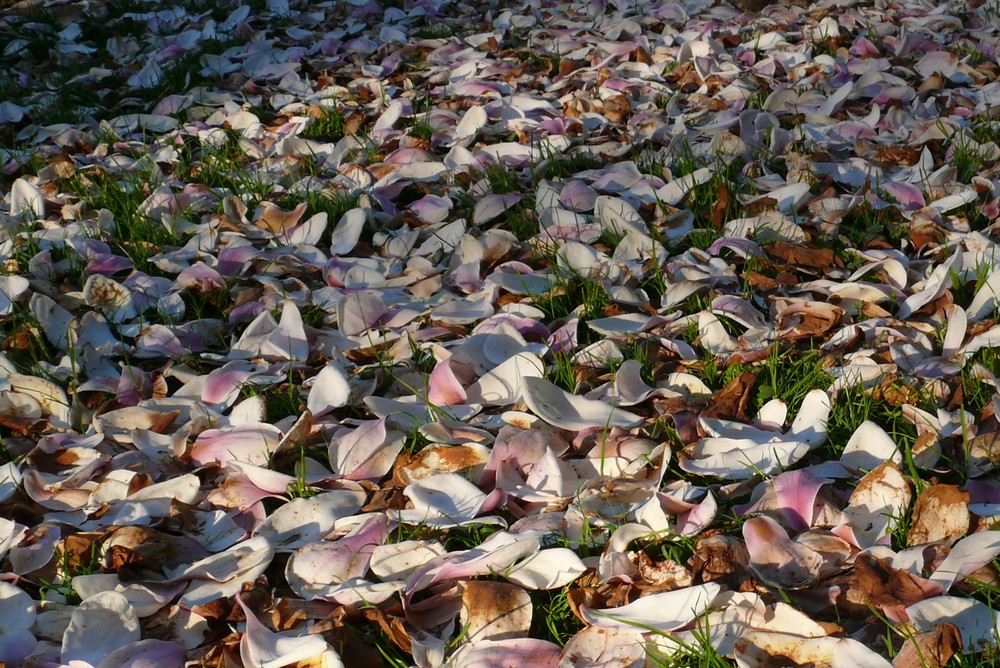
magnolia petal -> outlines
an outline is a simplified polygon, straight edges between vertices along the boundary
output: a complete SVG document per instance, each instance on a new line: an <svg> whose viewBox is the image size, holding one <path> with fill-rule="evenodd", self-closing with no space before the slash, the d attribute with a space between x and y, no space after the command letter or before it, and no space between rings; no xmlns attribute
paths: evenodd
<svg viewBox="0 0 1000 668"><path fill-rule="evenodd" d="M819 477L807 470L798 470L784 473L775 477L773 483L776 499L783 512L789 527L797 531L802 531L811 528L817 495L822 486L832 481L826 478Z"/></svg>
<svg viewBox="0 0 1000 668"><path fill-rule="evenodd" d="M847 507L843 510L843 519L852 527L854 542L859 548L866 549L876 544L888 535L895 517L900 517L909 507L912 496L910 485L904 477L900 468L895 462L888 461L872 470L859 481L849 499Z"/></svg>
<svg viewBox="0 0 1000 668"><path fill-rule="evenodd" d="M305 361L309 355L309 347L301 315L295 304L290 300L285 300L282 305L282 311L280 320L276 328L269 333L261 344L259 353L263 356L271 356L287 360Z"/></svg>
<svg viewBox="0 0 1000 668"><path fill-rule="evenodd" d="M331 361L316 376L307 398L307 408L312 414L314 418L319 418L334 409L347 405L350 397L350 389L347 376L342 365L335 361Z"/></svg>
<svg viewBox="0 0 1000 668"><path fill-rule="evenodd" d="M447 553L444 547L439 541L403 541L398 543L392 543L375 547L371 557L370 567L373 574L384 582L405 580L417 569L434 559Z"/></svg>
<svg viewBox="0 0 1000 668"><path fill-rule="evenodd" d="M84 661L95 666L111 653L130 644L140 640L139 621L135 611L123 594L113 591L104 591L82 601L73 612L62 638L61 659L65 664L71 661Z"/></svg>
<svg viewBox="0 0 1000 668"><path fill-rule="evenodd" d="M256 527L253 533L254 537L265 539L271 546L281 549L294 549L321 539L333 529L336 521L354 514L360 510L366 495L361 491L336 490L307 498L297 498L279 508Z"/></svg>
<svg viewBox="0 0 1000 668"><path fill-rule="evenodd" d="M804 587L815 582L823 564L823 558L811 549L791 541L778 523L765 515L749 519L744 524L742 532L750 558L749 566L752 572L764 582L777 587L792 589Z"/></svg>
<svg viewBox="0 0 1000 668"><path fill-rule="evenodd" d="M342 474L352 480L378 479L388 473L404 444L405 436L402 432L386 429L386 417L378 420L365 421L352 431L333 437L328 450L331 467L334 472Z"/></svg>
<svg viewBox="0 0 1000 668"><path fill-rule="evenodd" d="M466 403L466 392L453 371L448 360L441 360L433 369L428 380L428 401L435 405L442 406Z"/></svg>
<svg viewBox="0 0 1000 668"><path fill-rule="evenodd" d="M832 668L891 668L892 664L860 642L849 638L822 637L816 638L807 638L789 633L781 633L750 630L735 642L735 656L737 665L741 668L764 668L788 662L792 665L820 665Z"/></svg>
<svg viewBox="0 0 1000 668"><path fill-rule="evenodd" d="M131 643L112 652L99 663L95 668L142 668L155 666L159 668L182 668L185 664L187 656L187 648L178 643L155 639L146 639Z"/></svg>
<svg viewBox="0 0 1000 668"><path fill-rule="evenodd" d="M854 432L846 444L840 460L845 465L857 469L871 470L890 460L897 464L902 464L902 454L899 447L880 426L866 419Z"/></svg>
<svg viewBox="0 0 1000 668"><path fill-rule="evenodd" d="M487 496L464 477L454 473L447 473L430 476L413 482L404 489L404 493L411 501L414 508L397 511L396 516L400 522L419 524L424 523L437 526L454 526L471 521L476 518L487 502Z"/></svg>
<svg viewBox="0 0 1000 668"><path fill-rule="evenodd" d="M364 209L356 207L345 212L341 217L332 233L330 252L331 256L340 256L349 254L356 246L361 236L367 218Z"/></svg>
<svg viewBox="0 0 1000 668"><path fill-rule="evenodd" d="M45 216L44 205L45 201L41 190L35 185L23 178L18 178L12 185L9 197L10 205L10 214L13 218L27 213L32 218L42 220Z"/></svg>
<svg viewBox="0 0 1000 668"><path fill-rule="evenodd" d="M644 640L639 630L601 628L596 626L588 626L575 634L566 644L560 657L559 668L589 668L595 666L606 668L641 668L645 665L647 653L643 644Z"/></svg>
<svg viewBox="0 0 1000 668"><path fill-rule="evenodd" d="M608 428L613 427L631 428L640 425L643 420L640 416L627 412L600 401L592 400L570 394L543 378L524 378L522 382L522 397L533 413L551 425L572 431L579 431L594 427Z"/></svg>
<svg viewBox="0 0 1000 668"><path fill-rule="evenodd" d="M265 423L255 423L236 427L228 430L210 429L202 432L191 447L188 454L196 464L203 465L213 462L224 464L233 460L244 462L257 466L265 466L281 440L282 434L275 426Z"/></svg>
<svg viewBox="0 0 1000 668"><path fill-rule="evenodd" d="M19 665L30 654L37 644L35 636L30 632L36 619L36 605L28 594L18 587L7 582L0 582L0 618L4 619L0 634L0 660L10 665Z"/></svg>
<svg viewBox="0 0 1000 668"><path fill-rule="evenodd" d="M223 596L230 596L240 590L244 582L252 581L266 570L275 554L274 548L269 545L267 540L261 537L253 537L219 553L194 562L187 566L175 569L164 568L164 572L174 580L191 579L192 583L178 603L189 607L203 604Z"/></svg>
<svg viewBox="0 0 1000 668"><path fill-rule="evenodd" d="M488 405L506 406L521 400L523 380L527 378L543 378L545 365L539 356L531 353L517 353L486 373L466 389L466 400L472 403Z"/></svg>
<svg viewBox="0 0 1000 668"><path fill-rule="evenodd" d="M929 579L942 585L945 591L949 590L956 581L963 576L973 573L983 566L991 562L1000 552L1000 532L990 531L982 531L963 538L957 542Z"/></svg>
<svg viewBox="0 0 1000 668"><path fill-rule="evenodd" d="M462 584L462 600L459 619L469 643L474 643L484 640L500 640L517 638L526 636L531 626L532 616L532 602L528 593L520 587L509 583L485 581L474 581Z"/></svg>
<svg viewBox="0 0 1000 668"><path fill-rule="evenodd" d="M559 646L547 641L527 638L494 641L484 640L463 646L450 657L444 668L523 668L528 665L534 668L556 668L561 650Z"/></svg>
<svg viewBox="0 0 1000 668"><path fill-rule="evenodd" d="M942 623L950 623L959 629L963 643L963 651L971 653L986 647L995 646L997 642L997 635L999 631L997 614L986 604L971 598L948 596L938 596L919 601L905 608L906 616L918 631L928 631Z"/></svg>
<svg viewBox="0 0 1000 668"><path fill-rule="evenodd" d="M721 585L714 583L706 583L700 585L644 596L632 603L620 607L598 610L580 606L580 616L587 623L598 627L614 629L619 631L656 629L660 631L671 631L687 625L705 610L722 589Z"/></svg>
<svg viewBox="0 0 1000 668"><path fill-rule="evenodd" d="M274 633L258 620L255 614L243 601L238 593L235 598L245 614L246 620L246 629L240 641L240 657L245 665L260 668L280 668L316 657L330 650L328 645L320 634L298 635L294 632ZM335 664L326 664L342 668L343 664L338 659Z"/></svg>
<svg viewBox="0 0 1000 668"><path fill-rule="evenodd" d="M542 550L526 559L507 571L505 575L509 581L530 589L543 590L560 588L574 581L586 571L586 566L574 552L567 548L551 548Z"/></svg>

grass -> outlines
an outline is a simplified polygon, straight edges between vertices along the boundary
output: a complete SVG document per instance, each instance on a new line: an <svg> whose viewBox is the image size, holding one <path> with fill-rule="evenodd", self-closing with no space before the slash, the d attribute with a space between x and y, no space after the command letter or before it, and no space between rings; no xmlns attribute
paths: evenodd
<svg viewBox="0 0 1000 668"><path fill-rule="evenodd" d="M791 415L795 415L805 396L814 389L826 389L833 379L826 371L824 358L818 350L808 350L797 355L777 344L771 347L771 352L759 369L754 406L757 411L771 399L779 399L787 405Z"/></svg>
<svg viewBox="0 0 1000 668"><path fill-rule="evenodd" d="M306 126L301 134L302 138L324 142L336 142L345 137L346 131L345 119L338 106L324 107L321 115L312 119Z"/></svg>
<svg viewBox="0 0 1000 668"><path fill-rule="evenodd" d="M898 247L899 243L906 235L909 229L908 224L894 207L886 207L882 209L875 209L868 201L850 211L839 222L839 234L852 244L854 248L862 249L867 247L874 240L881 239L890 242L894 247Z"/></svg>
<svg viewBox="0 0 1000 668"><path fill-rule="evenodd" d="M151 219L141 212L140 206L151 193L148 174L128 172L116 177L100 170L77 171L66 184L67 191L78 196L93 211L107 210L113 215L113 233L105 240L114 248L130 259L143 270L153 271L149 258L167 247L177 243L177 238L162 222Z"/></svg>
<svg viewBox="0 0 1000 668"><path fill-rule="evenodd" d="M232 91L236 104L257 114L265 124L280 123L292 111L272 109L273 96L284 86L268 80L244 80L241 74L223 79L203 71L203 58L266 36L271 27L252 14L237 34L221 34L215 39L200 40L197 46L162 64L157 83L145 89L127 84L127 77L136 71L135 65L118 63L107 51L107 40L119 37L149 38L147 21L128 15L150 11L151 6L138 0L127 0L88 8L80 16L84 43L98 49L94 56L58 57L59 32L67 22L50 8L29 7L15 20L0 29L0 40L7 44L23 36L27 40L11 64L0 65L0 99L38 105L23 122L0 126L0 145L21 148L18 137L32 125L64 122L87 125L96 147L49 148L45 155L27 147L18 164L9 163L8 150L3 151L7 165L0 178L6 193L19 176L38 174L59 151L72 158L77 172L58 183L60 190L83 204L79 219L90 223L98 211L107 210L111 226L93 233L112 246L112 250L130 258L138 269L163 278L166 272L151 261L154 255L179 248L190 240L184 234L142 214L139 207L156 187L167 183L175 193L186 183L211 187L219 198L235 197L247 206L249 216L261 202L268 201L286 210L305 202L306 217L323 212L329 217L327 231L315 245L326 253L332 230L345 212L359 205L359 194L340 188L339 173L312 155L284 161L271 153L270 137L261 144L229 129L214 142L202 141L193 131L217 106L200 102L178 115L184 129L161 141L150 132L118 137L108 125L99 128L95 122L127 112L148 112L166 95L186 92L195 85ZM568 136L570 149L544 155L532 165L514 168L500 162L485 165L478 172L450 174L447 184L405 180L384 190L402 213L397 215L387 208L376 213L380 228L395 232L412 223L404 211L406 206L427 193L448 194L457 204L453 214L471 219L477 199L489 194L517 193L522 199L489 225L511 232L522 243L499 257L482 258L484 276L499 263L516 259L553 272L556 284L548 293L527 298L503 294L496 299L497 311L508 306L513 313L520 302L541 309L546 326L574 317L579 318L579 347L600 340L585 322L629 307L611 302L606 275L589 275L560 268L553 255L557 240L543 238L535 194L542 178L560 186L571 178L588 178L587 171L601 169L617 158L593 154L588 149L589 134ZM417 110L405 120L405 133L376 142L358 130L359 147L352 149L340 164L367 167L376 179L381 166L376 164L399 144L426 147L442 156L448 147L437 145L436 129L431 123L432 98L447 72L432 75L436 81L430 81L425 67L412 67L431 52L432 45L422 45L404 54L401 69L385 74L391 84L382 95L351 73L358 59L346 69L328 62L318 66L310 51L301 58L300 79L316 84L314 92L327 85L344 86L335 98L324 101L318 115L309 119L302 128L301 137L318 142L337 142L350 135L360 114L371 120L397 87L413 99ZM706 249L721 236L721 226L730 220L752 214L753 208L742 203L758 192L754 179L774 172L785 177L795 167L794 152L808 157L809 145L804 139L795 140L783 154L751 147L752 163L712 153L706 143L667 144L667 139L635 137L631 156L643 173L662 178L678 178L705 166L714 169L709 182L696 186L675 208L660 207L660 213L686 208L694 216L695 230L685 238L669 244L672 254L691 249ZM642 381L655 386L665 372L689 369L716 392L747 370L757 377L749 393L748 411L756 412L770 400L778 399L788 405L790 418L795 416L808 392L832 384L831 370L843 361L813 347L776 343L762 361L726 365L725 358L703 353L698 361L681 360L658 343L659 332L655 330L646 337L616 341L625 358L640 362ZM815 450L804 464L838 459L846 443L864 420L872 420L885 429L904 455L904 473L918 492L932 480L964 482L965 462L952 441L935 471L922 470L914 463L913 450L917 442L917 429L905 415L901 404L907 402L933 412L940 406L920 379L898 378L872 391L852 386L841 390L833 403L828 424L829 437L825 445ZM367 350L340 347L340 342L329 343L323 355L341 354L357 366L370 365L356 372L383 380L376 393L427 395L423 380L435 365L435 354L455 349L463 332L456 328L434 338L435 343L416 343L419 337L410 337L410 356L393 356L392 342ZM49 248L37 235L56 221L28 221L8 229L14 244L7 270L27 275L32 267L44 266L45 252L58 269L35 279L40 283L47 278L53 297L71 304L87 278L85 262L73 251L58 244ZM847 213L839 224L839 234L832 238L810 238L808 243L832 248L839 254L852 256L846 264L851 271L866 261L850 251L887 244L905 250L909 226L893 202L881 209L867 202ZM0 320L0 341L4 354L19 371L44 377L63 353L51 345L24 300ZM930 143L939 167L945 149L951 149L946 162L956 168L958 181L967 184L978 174L989 175L995 164L979 152L976 143L996 142L1000 136L1000 123L989 113L981 113L966 120L956 120L958 130L946 139ZM536 78L540 84L559 73L562 65L571 65L552 42L540 46L529 42L538 31L513 29L495 46L486 44L481 54L496 54L503 65L522 68L504 79L515 95L521 78ZM759 291L745 275L754 271L773 279L779 278L775 264L765 257L737 258L728 251L721 256L744 274L743 283L718 281L676 307L685 316L694 316L710 308L713 298L731 291L753 301L766 313L785 293L782 288ZM557 590L530 592L535 611L530 636L563 645L583 626L569 605L573 584ZM712 668L733 665L712 646L706 616L697 622L691 643L679 643L669 652L670 635L647 647L650 664L664 667L697 666ZM427 16L411 16L402 23L417 39L442 40L444 56L452 48L463 48L466 31L482 32L481 16L471 17L466 24L454 16L459 10L449 5L433 10L429 6L417 8ZM302 414L305 397L301 387L313 370L293 367L278 383L243 388L242 396L262 398L269 423ZM289 498L309 498L322 490L306 482L305 465L311 459L328 466L326 447L316 433L278 455L271 466L294 477L285 492ZM996 390L976 377L973 370L977 364L1000 376L1000 350L982 349L966 360L956 381L961 390L961 405L983 418ZM188 318L223 318L243 290L261 289L256 275L228 281L224 289L205 292L190 289L181 292ZM80 601L71 584L71 576L101 571L100 546L95 542L74 557L65 547L56 554L57 577L41 584L41 595L63 596L72 604ZM459 551L476 547L502 529L496 525L474 524L444 530L421 525L395 527L390 540L417 538L440 540L448 550ZM546 378L568 391L577 392L610 378L618 363L610 363L608 369L585 369L573 362L575 350L547 355ZM651 417L639 433L678 451L693 437L679 418L675 425L667 401L656 401L633 409ZM628 504L614 505L614 517L582 516L586 538L575 545L567 536L557 536L553 541L570 546L582 557L597 557L603 547L602 533L625 517ZM394 644L387 633L374 624L359 626L353 616L347 625L389 666L409 666L414 658ZM655 561L670 560L685 565L694 553L694 539L660 535L632 545ZM634 272L627 286L645 288L654 307L673 282L672 265L658 266L659 259ZM393 309L402 304L404 291L411 289L407 275L427 269L420 258L379 258L391 266ZM180 217L217 236L220 248L238 234L229 221L219 224L222 207L213 211L181 211ZM198 0L184 0L181 6L221 23L236 5ZM992 57L984 45L968 39L957 44L954 51L975 67L989 67ZM334 312L317 306L302 310L303 320L326 336L336 327ZM982 273L973 281L956 280L948 287L951 300L960 306L967 306L987 275ZM977 202L948 213L948 219L967 219L972 230L983 230L992 223ZM912 519L912 509L904 509L891 523L891 545L896 550L904 548ZM12 428L0 423L0 462L10 462L28 447L10 436ZM352 425L351 420L372 418L363 403L342 407L326 418L331 424ZM678 95L664 101L664 107L696 111L701 91L683 89L678 81ZM395 7L407 14L416 7L407 0L390 0L356 9L354 20ZM289 269L288 274L313 289L332 287L320 280L322 266ZM712 528L737 536L745 517L736 517L724 504ZM992 665L997 659L995 653L958 655L947 665L957 667ZM135 323L115 324L113 330L127 348L143 326L150 324L143 315ZM136 169L119 171L98 167L106 154L117 154L138 161ZM664 477L718 488L718 479L686 476L674 460ZM419 453L431 444L416 428L407 433L403 456ZM356 256L378 255L375 230L366 225ZM999 592L990 584L972 585L971 596L994 607ZM209 356L192 355L169 361L189 364L194 372L202 373L216 362ZM493 131L488 127L470 150L476 151L486 141L519 139L512 131ZM145 149L159 150L168 146L178 151L178 162L159 161L155 169ZM700 338L695 317L686 329L672 327L670 337L679 336L696 347ZM813 51L833 54L851 43L822 37L813 46ZM616 123L600 129L602 139L617 141L632 128ZM497 513L512 521L532 509L515 506L516 499ZM611 253L621 240L607 231L594 244ZM747 103L750 108L762 108L770 90L759 87ZM783 127L791 129L807 117L797 112L780 114ZM730 336L739 337L745 328L722 315L718 318ZM320 190L296 187L306 176L328 185ZM812 194L820 196L827 187L846 192L842 186L832 182L817 182ZM995 11L996 3L992 0L976 9L975 18ZM74 356L72 377L58 382L73 389L79 384ZM914 262L913 274L923 271L922 260L939 261L928 252ZM697 134L698 114L691 115L693 143L708 139ZM446 275L451 257L434 265L435 274ZM664 243L655 225L663 218L658 215L650 223L653 239ZM433 419L443 419L446 414L439 406L428 406ZM450 109L460 111L465 102L454 98L446 101ZM172 38L173 28L156 28L160 39ZM471 224L467 233L473 242L483 232ZM265 0L250 0L254 13L265 8ZM160 372L156 362L141 362L143 370ZM526 336L533 345L545 339L534 331ZM603 69L595 75L597 89L608 76ZM486 409L481 418L499 418L499 410ZM13 503L3 508L19 513L29 511ZM262 165L255 156L262 147L268 157ZM214 248L200 248L194 253L205 258ZM277 18L278 27L292 26L291 19ZM693 421L699 406L684 407ZM582 456L575 442L568 459ZM171 391L182 385L176 376L170 378ZM430 320L426 314L414 322L419 328ZM129 361L124 354L114 353L114 362ZM541 20L548 20L549 7L541 7ZM717 83L703 82L712 96ZM224 352L228 341L217 341L217 350ZM489 11L497 17L501 8L492 3ZM886 645L894 649L900 638L891 638ZM635 50L636 67L645 53ZM373 207L382 207L383 201L373 196ZM765 130L758 144L769 145ZM723 504L734 499L718 494ZM638 4L630 11L641 17ZM99 412L102 408L87 406L88 411ZM421 307L434 308L430 299ZM167 323L179 330L183 323ZM967 21L973 21L973 12L967 12ZM281 267L268 267L269 274ZM846 493L847 484L837 488ZM877 183L868 187L877 192Z"/></svg>
<svg viewBox="0 0 1000 668"><path fill-rule="evenodd" d="M573 613L567 595L570 590L569 586L559 589L529 591L533 607L532 624L529 633L530 637L543 639L564 647L566 642L576 633L583 628L583 622Z"/></svg>

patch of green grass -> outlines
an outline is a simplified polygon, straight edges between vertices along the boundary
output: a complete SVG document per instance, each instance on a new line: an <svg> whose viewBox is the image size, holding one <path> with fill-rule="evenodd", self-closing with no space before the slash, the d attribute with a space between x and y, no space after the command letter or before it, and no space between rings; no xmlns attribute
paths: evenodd
<svg viewBox="0 0 1000 668"><path fill-rule="evenodd" d="M783 349L778 345L774 345L767 359L759 367L754 404L756 411L771 399L780 399L788 406L791 416L796 413L804 398L811 390L828 388L833 379L826 371L822 354L815 349L796 354Z"/></svg>
<svg viewBox="0 0 1000 668"><path fill-rule="evenodd" d="M841 220L839 224L839 235L851 242L855 248L864 248L872 241L880 237L897 247L908 231L908 223L903 219L896 208L890 206L880 209L873 208L870 203L866 202L847 213Z"/></svg>
<svg viewBox="0 0 1000 668"><path fill-rule="evenodd" d="M546 378L555 385L559 386L569 392L574 392L577 384L575 370L575 366L572 360L572 354L564 351L561 351L553 355L551 364L547 366L546 373Z"/></svg>
<svg viewBox="0 0 1000 668"><path fill-rule="evenodd" d="M306 139L324 142L337 142L345 136L346 132L345 120L338 106L324 107L322 115L317 118L313 118L306 126L300 136Z"/></svg>
<svg viewBox="0 0 1000 668"><path fill-rule="evenodd" d="M244 398L259 397L264 401L266 420L272 424L287 417L300 415L302 411L302 399L299 393L302 378L293 376L294 372L290 371L288 380L262 388L248 384L243 387L241 393Z"/></svg>
<svg viewBox="0 0 1000 668"><path fill-rule="evenodd" d="M171 245L176 244L177 240L161 221L154 220L144 215L140 210L140 205L149 195L154 184L149 183L150 177L148 173L128 172L118 175L112 175L102 170L76 171L65 184L66 189L83 200L91 211L106 209L113 215L114 232L104 241L133 261L138 268L149 271L155 271L148 259Z"/></svg>
<svg viewBox="0 0 1000 668"><path fill-rule="evenodd" d="M55 559L58 564L57 574L59 579L51 582L44 579L40 580L40 588L39 595L41 600L45 600L47 592L55 592L64 597L66 604L73 605L79 604L82 600L81 596L75 589L72 583L72 579L78 576L96 574L102 570L101 563L102 556L100 544L95 540L91 544L88 552L75 559L64 547L56 549Z"/></svg>
<svg viewBox="0 0 1000 668"><path fill-rule="evenodd" d="M586 325L586 321L603 317L605 308L610 305L610 299L599 277L593 276L583 276L575 272L558 271L556 284L549 292L534 299L533 304L544 312L549 322L576 312L580 320L578 331L578 339L581 344L593 343L597 336Z"/></svg>
<svg viewBox="0 0 1000 668"><path fill-rule="evenodd" d="M978 364L996 376L1000 373L1000 348L982 348L970 356L964 363L960 375L961 384L963 395L963 405L965 409L975 414L979 414L983 408L992 398L996 391L992 386L976 377L974 367Z"/></svg>
<svg viewBox="0 0 1000 668"><path fill-rule="evenodd" d="M712 644L708 626L702 625L692 631L694 642L690 643L685 643L666 633L660 642L668 647L673 644L678 647L669 654L652 643L647 644L646 649L649 664L658 668L732 668L733 662L717 652Z"/></svg>
<svg viewBox="0 0 1000 668"><path fill-rule="evenodd" d="M451 27L444 23L431 23L427 22L412 33L413 37L419 39L446 39L452 36L454 32Z"/></svg>
<svg viewBox="0 0 1000 668"><path fill-rule="evenodd" d="M250 214L264 200L269 197L273 189L271 183L260 174L253 170L250 157L246 154L240 144L240 136L234 132L229 132L225 141L217 146L201 146L192 138L186 139L180 150L179 160L174 169L174 176L186 182L204 185L238 195L246 205Z"/></svg>
<svg viewBox="0 0 1000 668"><path fill-rule="evenodd" d="M586 151L572 151L572 152L550 155L539 164L540 173L537 175L541 178L558 179L565 179L573 177L581 172L601 168L606 165L607 159Z"/></svg>
<svg viewBox="0 0 1000 668"><path fill-rule="evenodd" d="M426 116L415 119L408 131L408 134L413 137L427 141L428 141L433 137L434 131L428 121Z"/></svg>
<svg viewBox="0 0 1000 668"><path fill-rule="evenodd" d="M904 454L905 465L918 489L923 485L912 461L912 450L917 438L917 427L904 416L901 406L894 405L883 399L877 398L873 391L863 389L859 385L840 389L832 404L827 426L828 438L820 453L824 460L839 459L847 442L862 422L869 420L881 426ZM936 408L929 399L918 394L918 406L923 409L932 411ZM905 384L896 382L901 391L911 391Z"/></svg>
<svg viewBox="0 0 1000 668"><path fill-rule="evenodd" d="M583 624L572 611L567 595L569 587L556 590L541 590L529 591L533 606L532 622L529 637L542 639L550 641L563 647L570 638L583 628Z"/></svg>
<svg viewBox="0 0 1000 668"><path fill-rule="evenodd" d="M721 389L748 368L744 363L737 363L724 368L721 360L714 355L707 353L697 362L689 367L688 371L702 380L713 392Z"/></svg>

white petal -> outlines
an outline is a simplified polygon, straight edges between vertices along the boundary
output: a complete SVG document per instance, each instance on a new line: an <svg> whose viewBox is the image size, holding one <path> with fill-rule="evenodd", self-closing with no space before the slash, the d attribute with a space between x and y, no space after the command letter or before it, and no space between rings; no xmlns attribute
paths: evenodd
<svg viewBox="0 0 1000 668"><path fill-rule="evenodd" d="M506 576L509 581L531 589L553 589L562 587L572 582L586 571L586 567L574 551L566 548L552 548L542 550L526 559L511 569L507 571Z"/></svg>
<svg viewBox="0 0 1000 668"><path fill-rule="evenodd" d="M246 630L240 641L240 656L245 666L259 668L278 668L316 657L329 650L327 643L320 634L297 635L293 632L279 633L273 632L261 623L250 608L244 603L238 594L235 598L246 615Z"/></svg>
<svg viewBox="0 0 1000 668"><path fill-rule="evenodd" d="M65 663L75 660L88 662L92 665L97 665L109 654L126 645L140 640L140 631L138 618L132 606L122 594L114 591L105 591L86 599L73 611L70 622L63 635L62 641L61 660Z"/></svg>
<svg viewBox="0 0 1000 668"><path fill-rule="evenodd" d="M651 627L663 631L667 631L677 629L689 623L705 610L722 589L718 583L707 583L672 591L645 596L628 605L602 610L592 610L581 606L580 613L585 621L594 626L619 630L647 630Z"/></svg>
<svg viewBox="0 0 1000 668"><path fill-rule="evenodd" d="M533 413L551 425L572 431L579 431L594 427L616 427L630 428L640 425L643 420L640 416L627 412L600 401L592 400L568 393L543 378L523 378L522 397Z"/></svg>

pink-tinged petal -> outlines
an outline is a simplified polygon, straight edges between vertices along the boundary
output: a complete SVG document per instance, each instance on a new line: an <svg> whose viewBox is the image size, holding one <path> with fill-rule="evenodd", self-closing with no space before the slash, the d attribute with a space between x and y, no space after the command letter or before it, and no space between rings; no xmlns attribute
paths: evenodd
<svg viewBox="0 0 1000 668"><path fill-rule="evenodd" d="M572 211L581 212L589 211L593 210L598 196L597 191L579 179L573 179L566 183L560 194L560 203L566 208Z"/></svg>
<svg viewBox="0 0 1000 668"><path fill-rule="evenodd" d="M480 275L480 261L476 260L471 262L467 262L460 265L451 273L451 279L453 283L467 293L475 292L481 289L482 285L482 281Z"/></svg>
<svg viewBox="0 0 1000 668"><path fill-rule="evenodd" d="M328 451L332 471L353 480L379 479L389 472L405 441L405 433L387 429L385 418L377 420L366 421L353 430L340 433L332 438Z"/></svg>
<svg viewBox="0 0 1000 668"><path fill-rule="evenodd" d="M338 304L338 325L340 333L346 336L355 336L365 333L378 324L380 320L389 314L389 310L376 291L366 290L344 296Z"/></svg>
<svg viewBox="0 0 1000 668"><path fill-rule="evenodd" d="M561 648L553 643L542 640L523 638L525 639L485 640L465 645L447 661L446 668L524 668L528 666L535 668L556 668L559 662Z"/></svg>
<svg viewBox="0 0 1000 668"><path fill-rule="evenodd" d="M296 225L306 211L307 203L303 202L290 211L284 210L268 202L263 202L256 210L253 217L253 223L277 236L285 234Z"/></svg>
<svg viewBox="0 0 1000 668"><path fill-rule="evenodd" d="M453 371L448 360L441 360L433 369L428 380L428 401L439 406L462 404L466 402L466 392Z"/></svg>
<svg viewBox="0 0 1000 668"><path fill-rule="evenodd" d="M142 400L152 398L154 390L154 381L150 373L146 372L139 368L125 365L118 382L116 396L119 404L123 406L135 406Z"/></svg>
<svg viewBox="0 0 1000 668"><path fill-rule="evenodd" d="M718 511L718 505L713 494L709 491L701 502L690 510L677 514L677 533L684 536L698 536L715 518Z"/></svg>
<svg viewBox="0 0 1000 668"><path fill-rule="evenodd" d="M222 464L235 460L259 466L265 466L281 439L282 433L272 425L264 423L245 425L228 430L212 429L202 432L191 447L188 454L193 462L199 465L215 462Z"/></svg>
<svg viewBox="0 0 1000 668"><path fill-rule="evenodd" d="M367 573L372 554L376 547L386 541L388 534L386 517L382 514L369 516L344 537L334 541L319 541L300 548L290 557L286 569L286 578L295 591L305 598L311 598L311 589L328 585L340 584L352 579L361 579Z"/></svg>
<svg viewBox="0 0 1000 668"><path fill-rule="evenodd" d="M181 291L189 288L204 293L221 289L225 287L225 281L217 270L199 261L182 271L175 281L175 290Z"/></svg>
<svg viewBox="0 0 1000 668"><path fill-rule="evenodd" d="M237 508L241 510L255 506L261 499L283 496L288 490L288 486L295 481L295 477L267 469L234 460L230 460L226 465L226 475L221 484L208 494L208 501L223 508Z"/></svg>
<svg viewBox="0 0 1000 668"><path fill-rule="evenodd" d="M452 200L446 196L444 197L433 195L426 195L412 204L410 208L422 222L430 224L442 222L447 219L449 213L453 205Z"/></svg>
<svg viewBox="0 0 1000 668"><path fill-rule="evenodd" d="M246 620L246 629L240 641L240 656L245 666L253 666L257 668L279 668L317 657L327 653L333 654L331 663L324 663L324 665L343 667L342 663L320 634L299 635L295 631L280 633L272 632L258 620L254 612L243 601L238 593L235 598L245 614Z"/></svg>
<svg viewBox="0 0 1000 668"><path fill-rule="evenodd" d="M243 384L258 373L254 366L245 361L236 360L228 363L218 369L213 370L207 375L201 395L202 401L211 406L220 406L224 410L232 406L238 397Z"/></svg>
<svg viewBox="0 0 1000 668"><path fill-rule="evenodd" d="M955 582L964 576L971 574L992 561L1000 552L1000 532L992 531L982 531L963 538L957 542L929 579L941 585L945 591L949 590Z"/></svg>
<svg viewBox="0 0 1000 668"><path fill-rule="evenodd" d="M259 253L258 249L250 245L243 246L227 247L219 252L216 268L219 273L224 276L235 276L241 274L248 265Z"/></svg>
<svg viewBox="0 0 1000 668"><path fill-rule="evenodd" d="M58 484L47 484L39 472L29 469L23 476L24 492L35 502L44 507L53 510L77 510L88 504L90 492L82 489L62 489Z"/></svg>
<svg viewBox="0 0 1000 668"><path fill-rule="evenodd" d="M908 183L893 181L888 181L881 184L883 191L897 201L904 210L909 211L923 208L926 204L922 191L914 185Z"/></svg>
<svg viewBox="0 0 1000 668"><path fill-rule="evenodd" d="M476 204L474 208L472 220L474 225L481 225L490 221L496 218L520 201L521 195L517 193L506 193L508 194L489 195L479 200Z"/></svg>
<svg viewBox="0 0 1000 668"><path fill-rule="evenodd" d="M815 582L823 564L823 558L812 550L790 540L782 527L775 521L765 516L748 519L744 524L742 533L750 556L750 570L764 582L773 586L790 589L805 587Z"/></svg>
<svg viewBox="0 0 1000 668"><path fill-rule="evenodd" d="M713 582L680 589L644 596L629 604L619 607L598 610L580 606L580 616L590 625L619 631L656 629L660 631L669 631L678 629L690 623L708 607L722 589L721 585Z"/></svg>
<svg viewBox="0 0 1000 668"><path fill-rule="evenodd" d="M539 538L535 535L516 535L505 532L498 532L490 537L477 547L468 550L452 552L427 562L412 573L407 584L407 601L415 593L445 580L471 577L504 571L519 560L537 553L540 547Z"/></svg>
<svg viewBox="0 0 1000 668"><path fill-rule="evenodd" d="M552 448L546 448L545 454L533 465L525 483L508 490L512 496L528 502L555 503L573 496L578 492L580 485L578 477L571 464L561 459Z"/></svg>
<svg viewBox="0 0 1000 668"><path fill-rule="evenodd" d="M488 512L487 505L490 498L464 477L454 473L433 475L413 482L404 489L404 493L412 502L412 508L400 510L390 514L390 518L409 524L426 524L436 526L456 526L476 520L480 512ZM479 522L496 521L500 518L479 518Z"/></svg>
<svg viewBox="0 0 1000 668"><path fill-rule="evenodd" d="M817 494L822 486L832 481L818 476L807 470L797 470L784 473L774 478L773 483L776 500L785 517L789 527L796 531L804 531L811 528L816 502Z"/></svg>

